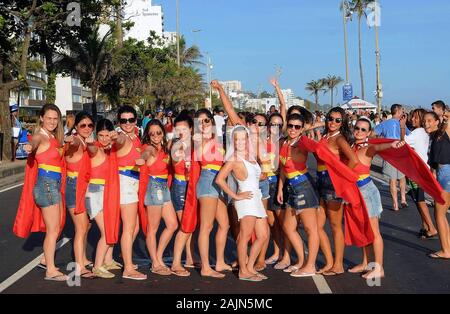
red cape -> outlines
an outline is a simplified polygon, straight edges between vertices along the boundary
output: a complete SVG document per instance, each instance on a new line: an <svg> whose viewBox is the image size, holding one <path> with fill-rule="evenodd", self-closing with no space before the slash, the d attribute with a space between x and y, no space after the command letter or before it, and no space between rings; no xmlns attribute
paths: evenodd
<svg viewBox="0 0 450 314"><path fill-rule="evenodd" d="M76 205L74 213L77 215L86 212L85 199L87 189L89 182L90 177L91 163L89 153L85 150L82 157L80 168L78 172L76 187Z"/></svg>
<svg viewBox="0 0 450 314"><path fill-rule="evenodd" d="M378 153L382 158L391 164L401 172L418 184L423 190L434 198L439 204L444 204L445 202L442 196L443 190L442 188L436 179L432 174L428 166L408 144L396 149L390 148ZM378 144L391 143L397 140L390 139L379 138L375 139L370 139L369 144Z"/></svg>
<svg viewBox="0 0 450 314"><path fill-rule="evenodd" d="M185 205L184 210L182 216L181 226L181 230L186 233L192 233L195 231L198 221L198 200L196 194L196 186L200 177L201 169L200 163L196 159L192 158L188 184Z"/></svg>
<svg viewBox="0 0 450 314"><path fill-rule="evenodd" d="M106 181L104 192L104 198L103 207L104 215L105 235L107 244L112 245L118 242L119 237L120 221L120 184L119 179L117 157L115 147L111 148L109 156L109 170L108 177Z"/></svg>
<svg viewBox="0 0 450 314"><path fill-rule="evenodd" d="M302 135L300 143L309 151L316 153L319 158L325 163L337 196L342 198L349 203L344 205L345 233L345 245L355 245L359 247L363 247L372 243L374 239L373 232L371 228L367 209L364 201L359 189L356 184L359 176L347 166L339 160L338 156L332 153L324 143L318 143Z"/></svg>
<svg viewBox="0 0 450 314"><path fill-rule="evenodd" d="M31 232L46 232L46 229L41 210L35 203L33 195L33 189L36 183L38 175L38 166L34 153L28 155L25 173L24 184L14 224L13 229L14 234L22 238L27 238ZM66 218L65 199L66 168L65 166L64 157L62 157L63 163L61 176L62 175L60 191L62 200L60 228L60 234L64 228Z"/></svg>

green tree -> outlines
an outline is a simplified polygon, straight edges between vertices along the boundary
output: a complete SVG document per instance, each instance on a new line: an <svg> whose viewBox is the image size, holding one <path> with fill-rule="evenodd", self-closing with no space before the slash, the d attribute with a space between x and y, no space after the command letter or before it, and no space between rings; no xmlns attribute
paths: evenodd
<svg viewBox="0 0 450 314"><path fill-rule="evenodd" d="M186 42L184 36L180 36L180 64L185 66L204 65L200 60L203 57L199 49L196 45L189 47L186 46ZM169 53L172 60L177 61L177 48L176 43L169 46Z"/></svg>
<svg viewBox="0 0 450 314"><path fill-rule="evenodd" d="M337 86L343 82L343 79L339 76L332 75L328 75L327 78L322 79L323 82L326 87L325 91L324 89L324 93L325 93L329 92L331 96L331 100L330 104L332 109L334 103L333 102L334 89L338 87Z"/></svg>
<svg viewBox="0 0 450 314"><path fill-rule="evenodd" d="M310 95L314 95L315 97L315 110L318 110L319 100L319 93L324 91L324 81L319 79L320 80L313 80L307 83L305 88L306 90L311 92Z"/></svg>

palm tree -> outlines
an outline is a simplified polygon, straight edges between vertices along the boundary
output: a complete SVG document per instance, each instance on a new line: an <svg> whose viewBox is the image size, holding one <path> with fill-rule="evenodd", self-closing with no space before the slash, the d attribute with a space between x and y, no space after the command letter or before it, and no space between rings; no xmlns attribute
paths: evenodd
<svg viewBox="0 0 450 314"><path fill-rule="evenodd" d="M350 3L350 7L352 11L356 13L358 16L358 36L359 58L360 77L361 83L361 99L365 99L365 88L363 71L362 56L362 39L361 28L362 16L367 17L366 13L367 5L371 2L373 1L369 0L352 0Z"/></svg>
<svg viewBox="0 0 450 314"><path fill-rule="evenodd" d="M315 97L315 108L316 112L318 110L319 100L319 93L323 91L324 91L324 84L323 80L319 79L320 80L313 80L307 83L305 88L306 90L311 92L310 95L314 95Z"/></svg>
<svg viewBox="0 0 450 314"><path fill-rule="evenodd" d="M324 86L326 86L327 89L324 92L324 94L328 92L330 92L331 98L331 108L332 108L334 103L333 100L334 89L340 84L344 81L343 80L340 76L334 76L328 75L327 78L322 79Z"/></svg>
<svg viewBox="0 0 450 314"><path fill-rule="evenodd" d="M204 65L204 63L198 60L203 57L198 46L195 45L190 47L186 47L186 42L184 36L180 36L180 64L183 65L187 66L198 65ZM175 62L177 59L177 48L176 44L174 44L169 47L170 52L170 56Z"/></svg>
<svg viewBox="0 0 450 314"><path fill-rule="evenodd" d="M69 43L68 47L69 51L65 53L60 53L59 58L57 62L60 68L67 72L78 76L83 84L90 87L92 95L92 114L95 120L97 117L97 96L100 86L106 79L111 72L112 64L112 54L113 46L110 42L112 30L108 31L101 39L99 35L99 29L97 25L90 33L86 34L86 38L77 39L73 38Z"/></svg>

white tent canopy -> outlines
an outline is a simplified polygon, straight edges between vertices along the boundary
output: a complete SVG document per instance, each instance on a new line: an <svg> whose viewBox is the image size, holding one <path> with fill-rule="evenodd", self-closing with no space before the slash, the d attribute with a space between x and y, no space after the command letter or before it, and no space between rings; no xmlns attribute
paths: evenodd
<svg viewBox="0 0 450 314"><path fill-rule="evenodd" d="M361 99L357 97L355 97L349 101L341 106L342 109L349 110L369 110L374 112L377 110L377 106L373 104Z"/></svg>

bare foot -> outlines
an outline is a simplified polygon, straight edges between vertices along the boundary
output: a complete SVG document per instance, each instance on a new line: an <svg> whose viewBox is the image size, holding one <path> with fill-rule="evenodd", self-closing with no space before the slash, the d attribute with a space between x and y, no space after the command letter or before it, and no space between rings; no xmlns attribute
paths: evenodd
<svg viewBox="0 0 450 314"><path fill-rule="evenodd" d="M122 277L126 279L137 280L145 280L147 279L147 275L141 273L133 269L129 270L125 270L123 273Z"/></svg>
<svg viewBox="0 0 450 314"><path fill-rule="evenodd" d="M367 271L367 264L362 263L362 264L357 265L352 268L348 269L348 272L353 273L361 273Z"/></svg>
<svg viewBox="0 0 450 314"><path fill-rule="evenodd" d="M343 267L333 267L327 271L324 271L322 274L326 276L333 276L343 274L345 272Z"/></svg>
<svg viewBox="0 0 450 314"><path fill-rule="evenodd" d="M225 274L220 273L212 269L205 271L202 270L201 272L201 276L206 277L218 278L221 279L225 277Z"/></svg>
<svg viewBox="0 0 450 314"><path fill-rule="evenodd" d="M260 263L255 264L255 266L254 267L257 272L259 272L265 269L266 269L266 265L265 262Z"/></svg>
<svg viewBox="0 0 450 314"><path fill-rule="evenodd" d="M224 263L222 264L223 263L218 263L217 265L216 263L215 270L217 272L228 271L232 271L232 266L229 265Z"/></svg>
<svg viewBox="0 0 450 314"><path fill-rule="evenodd" d="M278 261L279 257L279 255L275 255L276 254L272 255L272 256L265 260L265 264L270 265L274 264Z"/></svg>

